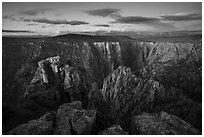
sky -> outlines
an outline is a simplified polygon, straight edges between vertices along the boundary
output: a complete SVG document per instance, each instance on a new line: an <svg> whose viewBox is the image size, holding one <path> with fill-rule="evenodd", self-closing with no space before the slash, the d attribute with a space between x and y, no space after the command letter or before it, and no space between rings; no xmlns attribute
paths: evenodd
<svg viewBox="0 0 204 137"><path fill-rule="evenodd" d="M2 5L2 29L3 35L49 35L57 35L69 33L86 32L98 32L103 31L107 32L114 31L131 31L140 32L144 31L157 32L184 31L202 30L202 2L179 2L168 2L151 2L112 2L114 3L106 2L97 2L93 3L89 2L75 2L52 2L54 3L48 2L3 2Z"/></svg>

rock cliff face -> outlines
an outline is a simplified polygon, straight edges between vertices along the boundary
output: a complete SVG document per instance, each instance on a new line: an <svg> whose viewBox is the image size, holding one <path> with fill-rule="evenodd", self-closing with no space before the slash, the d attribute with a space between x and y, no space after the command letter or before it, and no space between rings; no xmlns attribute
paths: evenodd
<svg viewBox="0 0 204 137"><path fill-rule="evenodd" d="M180 90L176 90L175 88L165 89L162 84L154 80L138 78L137 76L133 74L129 68L124 67L120 67L114 71L111 75L107 77L104 81L103 87L101 91L103 96L103 99L110 104L110 111L106 112L111 115L113 119L121 123L123 127L127 128L130 123L128 118L132 118L132 115L139 114L143 112L159 112L164 110L170 113L178 116L187 121L191 123L195 126L201 125L201 122L198 122L202 119L201 115L201 107L198 103L188 99ZM191 116L194 115L194 117Z"/></svg>
<svg viewBox="0 0 204 137"><path fill-rule="evenodd" d="M171 43L149 42L139 42L131 39L123 38L112 38L97 40L99 38L93 36L93 40L87 40L85 36L82 40L78 40L76 36L72 41L65 36L61 37L32 39L3 38L3 116L5 120L3 122L3 130L6 132L20 124L39 117L44 113L51 110L59 108L62 104L77 101L81 101L83 108L97 109L96 118L96 122L101 124L96 124L97 130L104 130L114 124L118 124L125 130L129 130L130 122L125 118L129 115L133 116L142 112L157 113L164 111L177 116L192 124L201 131L201 123L202 111L201 107L202 79L202 47L201 43ZM23 113L30 115L23 119L16 118ZM127 125L128 129L123 127ZM84 115L80 113L79 116ZM109 122L104 123L105 120Z"/></svg>
<svg viewBox="0 0 204 137"><path fill-rule="evenodd" d="M45 105L50 103L49 107L55 106L58 104L65 102L80 100L84 105L87 105L88 101L88 96L87 96L89 91L88 86L88 79L84 76L86 76L86 72L80 69L73 66L72 65L70 61L65 64L64 65L59 56L54 56L56 57L52 57L45 59L47 60L41 60L38 64L38 68L33 79L31 81L31 85L29 85L24 95L26 97L31 97L36 96L37 100L35 98L36 103L40 103L41 105Z"/></svg>

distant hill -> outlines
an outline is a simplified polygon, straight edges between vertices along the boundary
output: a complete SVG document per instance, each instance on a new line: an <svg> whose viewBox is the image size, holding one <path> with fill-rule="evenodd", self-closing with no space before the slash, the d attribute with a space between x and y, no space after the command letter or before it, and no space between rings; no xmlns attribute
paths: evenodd
<svg viewBox="0 0 204 137"><path fill-rule="evenodd" d="M76 34L67 34L63 35L59 35L51 38L53 38L59 40L78 41L121 41L132 40L136 40L132 38L131 38L128 36L119 36L103 35L92 35Z"/></svg>
<svg viewBox="0 0 204 137"><path fill-rule="evenodd" d="M148 41L157 42L178 42L182 43L189 42L200 42L202 39L202 33L197 31L186 31L166 32L161 33L145 32L118 32L114 31L112 32L100 34L96 33L81 34L67 34L55 36L39 35L31 36L3 36L3 38L11 38L15 39L16 38L19 40L23 39L26 40L33 39L43 41L43 40L50 41L66 41L70 42L81 41L88 41L93 42L93 41L97 42L108 41L145 41L150 42Z"/></svg>

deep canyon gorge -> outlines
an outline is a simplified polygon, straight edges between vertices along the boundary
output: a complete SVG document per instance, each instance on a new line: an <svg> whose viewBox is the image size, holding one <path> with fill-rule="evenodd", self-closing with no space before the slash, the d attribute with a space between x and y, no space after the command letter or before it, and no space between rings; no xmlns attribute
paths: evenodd
<svg viewBox="0 0 204 137"><path fill-rule="evenodd" d="M94 36L71 34L61 36L42 38L15 38L3 37L2 52L2 82L3 120L3 134L67 134L71 135L88 134L125 134L202 134L202 45L201 41L193 42L167 42L139 41L128 37L118 36Z"/></svg>

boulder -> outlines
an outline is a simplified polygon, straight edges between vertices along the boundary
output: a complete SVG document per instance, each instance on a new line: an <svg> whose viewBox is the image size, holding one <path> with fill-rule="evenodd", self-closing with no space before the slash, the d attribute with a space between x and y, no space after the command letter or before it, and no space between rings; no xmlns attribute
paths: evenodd
<svg viewBox="0 0 204 137"><path fill-rule="evenodd" d="M91 130L93 129L95 123L96 117L96 111L94 110L84 110L83 111L82 106L80 101L73 101L75 102L65 104L61 106L58 110L57 115L56 129L54 133L55 134L67 135L76 134L91 134Z"/></svg>
<svg viewBox="0 0 204 137"><path fill-rule="evenodd" d="M94 128L96 117L96 111L94 110L87 110L83 111L80 111L76 112L74 116L71 118L71 122L73 129L74 133L78 135L89 134L91 134L93 128Z"/></svg>
<svg viewBox="0 0 204 137"><path fill-rule="evenodd" d="M47 135L52 134L53 128L54 128L53 125L55 118L55 113L53 112L49 112L47 113L38 119L29 121L28 123L20 125L17 127L13 129L6 134L10 135Z"/></svg>
<svg viewBox="0 0 204 137"><path fill-rule="evenodd" d="M152 113L144 113L137 115L132 118L132 124L131 129L132 127L131 134L153 135L199 135L200 133L198 130L193 127L188 123L187 123L181 119L174 115L171 115L167 113L162 111L160 114Z"/></svg>
<svg viewBox="0 0 204 137"><path fill-rule="evenodd" d="M121 125L114 125L108 128L103 131L100 132L99 135L128 135L128 133L124 131L123 130L120 126Z"/></svg>

